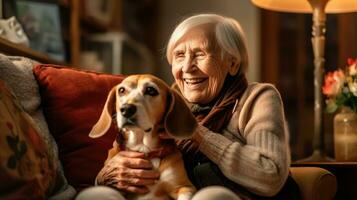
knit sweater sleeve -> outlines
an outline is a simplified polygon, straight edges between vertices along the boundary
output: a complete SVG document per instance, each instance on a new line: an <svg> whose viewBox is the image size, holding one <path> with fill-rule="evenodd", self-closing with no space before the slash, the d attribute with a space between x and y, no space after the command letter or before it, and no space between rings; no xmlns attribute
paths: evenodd
<svg viewBox="0 0 357 200"><path fill-rule="evenodd" d="M259 84L251 90L242 104L240 112L235 112L227 128L232 135L240 135L244 138L245 142L239 142L238 140L230 139L224 135L212 132L202 126L197 130L203 139L200 145L200 151L218 165L224 175L231 180L243 186L249 190L259 195L268 196L273 196L281 189L286 180L290 163L288 140L282 101L278 92L274 86L266 84Z"/></svg>

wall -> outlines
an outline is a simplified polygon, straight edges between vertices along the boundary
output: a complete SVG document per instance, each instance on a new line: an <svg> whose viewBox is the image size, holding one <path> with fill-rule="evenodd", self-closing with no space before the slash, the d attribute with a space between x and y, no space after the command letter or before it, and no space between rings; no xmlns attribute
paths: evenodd
<svg viewBox="0 0 357 200"><path fill-rule="evenodd" d="M247 76L249 81L259 81L260 77L259 62L260 58L259 53L260 52L259 45L259 19L258 10L249 0L161 0L159 4L158 15L158 35L156 39L157 45L160 49L156 56L160 57L158 73L159 76L169 82L172 82L171 70L165 58L165 46L171 33L179 22L187 16L199 13L215 13L224 15L238 20L245 32L248 43L248 50L250 57L250 64Z"/></svg>

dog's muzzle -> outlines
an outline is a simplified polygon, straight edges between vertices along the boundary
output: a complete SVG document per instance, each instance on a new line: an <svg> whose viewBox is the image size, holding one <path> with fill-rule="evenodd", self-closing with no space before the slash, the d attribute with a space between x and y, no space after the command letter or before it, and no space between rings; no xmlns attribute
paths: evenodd
<svg viewBox="0 0 357 200"><path fill-rule="evenodd" d="M121 116L123 116L123 122L122 126L132 125L137 126L137 118L136 120L135 115L137 111L137 107L135 105L126 103L121 106L120 111ZM144 132L149 132L153 129L151 127L149 128L144 130Z"/></svg>
<svg viewBox="0 0 357 200"><path fill-rule="evenodd" d="M136 113L137 109L135 105L131 104L123 104L120 109L120 112L122 116L129 119L129 118L134 117L132 116Z"/></svg>

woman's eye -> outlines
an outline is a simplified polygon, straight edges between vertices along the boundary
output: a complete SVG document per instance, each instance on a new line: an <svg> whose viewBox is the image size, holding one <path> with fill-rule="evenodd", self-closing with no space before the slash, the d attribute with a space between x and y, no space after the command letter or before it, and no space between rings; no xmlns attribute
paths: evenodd
<svg viewBox="0 0 357 200"><path fill-rule="evenodd" d="M157 90L153 87L150 87L150 86L146 88L144 94L146 95L153 96L157 96L159 94Z"/></svg>
<svg viewBox="0 0 357 200"><path fill-rule="evenodd" d="M124 87L120 87L118 90L119 95L120 94L124 94L125 92L125 88Z"/></svg>
<svg viewBox="0 0 357 200"><path fill-rule="evenodd" d="M195 53L196 58L197 57L200 57L205 56L205 53L201 52L199 52Z"/></svg>
<svg viewBox="0 0 357 200"><path fill-rule="evenodd" d="M183 57L184 55L184 53L177 53L176 56L179 57Z"/></svg>
<svg viewBox="0 0 357 200"><path fill-rule="evenodd" d="M175 59L180 59L185 57L185 54L182 52L178 52L174 54Z"/></svg>

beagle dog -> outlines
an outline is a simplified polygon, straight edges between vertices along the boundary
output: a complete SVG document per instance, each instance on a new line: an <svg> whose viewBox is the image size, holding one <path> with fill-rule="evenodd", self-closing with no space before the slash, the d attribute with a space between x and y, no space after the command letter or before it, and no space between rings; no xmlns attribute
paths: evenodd
<svg viewBox="0 0 357 200"><path fill-rule="evenodd" d="M155 169L159 169L160 175L159 181L149 188L150 192L144 195L138 194L129 194L128 199L169 199L170 198L182 200L190 199L196 190L192 183L189 180L185 170L181 154L177 148L174 139L161 139L158 134L164 132L174 138L182 139L189 138L194 132L197 126L197 122L182 97L175 91L170 88L165 82L154 76L153 75L132 75L127 77L119 84L113 87L108 96L103 110L99 119L90 132L89 136L93 138L99 137L105 134L111 126L113 113L116 116L114 120L118 128L119 132L116 140L113 144L113 148L109 150L106 162L113 158L119 151L124 150L142 152L146 154L147 159L150 159Z"/></svg>

